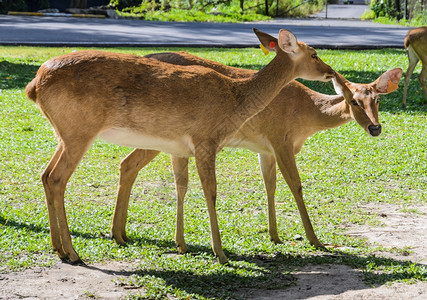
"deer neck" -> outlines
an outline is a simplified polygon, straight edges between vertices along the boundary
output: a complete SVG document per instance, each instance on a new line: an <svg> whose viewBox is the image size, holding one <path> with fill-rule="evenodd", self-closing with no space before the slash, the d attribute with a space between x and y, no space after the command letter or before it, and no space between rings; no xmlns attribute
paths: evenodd
<svg viewBox="0 0 427 300"><path fill-rule="evenodd" d="M308 138L318 132L324 130L338 127L352 120L347 103L342 96L333 96L316 93L318 97L312 97L304 112L300 112L305 121L301 123L299 128L295 129L297 133L293 137L292 142L294 154L298 153L306 140ZM291 119L290 124L292 128L292 123L299 124L296 120L293 123Z"/></svg>
<svg viewBox="0 0 427 300"><path fill-rule="evenodd" d="M320 130L338 127L352 120L352 117L348 105L343 96L328 96L324 95L318 98L313 101L315 108L320 114L318 114L318 118L312 118L314 127L319 128Z"/></svg>
<svg viewBox="0 0 427 300"><path fill-rule="evenodd" d="M282 53L282 55L277 55L271 62L258 72L248 79L243 79L239 87L240 89L239 93L241 100L239 104L235 109L235 113L244 121L253 116L265 108L278 94L285 85L294 79L295 65L293 61L286 55Z"/></svg>

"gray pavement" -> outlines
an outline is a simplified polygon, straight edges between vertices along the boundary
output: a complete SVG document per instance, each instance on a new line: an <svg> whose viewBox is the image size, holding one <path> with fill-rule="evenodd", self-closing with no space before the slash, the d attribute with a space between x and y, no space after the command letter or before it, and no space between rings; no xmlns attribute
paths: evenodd
<svg viewBox="0 0 427 300"><path fill-rule="evenodd" d="M342 19L359 19L365 11L369 10L369 6L365 4L353 4L349 5L340 4L336 5L330 5L326 6L323 10L318 13L312 15L311 17L323 18Z"/></svg>
<svg viewBox="0 0 427 300"><path fill-rule="evenodd" d="M305 19L277 19L269 22L227 23L198 23L158 22L135 20L56 17L12 16L0 15L0 44L5 45L77 46L100 46L104 47L119 46L133 46L137 47L160 46L195 47L255 47L259 44L252 31L254 27L276 36L279 30L283 28L290 30L302 41L317 48L348 49L402 48L404 36L410 28L399 26L384 25L355 20L309 18Z"/></svg>

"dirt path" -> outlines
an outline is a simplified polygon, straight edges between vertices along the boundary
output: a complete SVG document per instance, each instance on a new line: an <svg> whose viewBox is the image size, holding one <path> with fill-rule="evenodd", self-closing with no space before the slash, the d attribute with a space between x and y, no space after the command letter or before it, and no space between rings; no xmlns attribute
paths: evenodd
<svg viewBox="0 0 427 300"><path fill-rule="evenodd" d="M51 268L36 268L14 273L0 274L0 299L86 299L90 298L103 299L119 299L125 297L128 293L135 294L143 294L143 289L135 289L129 290L122 286L117 285L115 281L120 278L127 278L133 274L135 267L128 263L113 262L108 264L96 264L88 266L74 266L60 263ZM395 283L390 286L384 285L374 288L367 286L362 280L362 273L348 266L342 265L314 265L304 267L293 273L297 280L297 284L286 290L262 290L250 291L248 299L270 300L275 299L314 299L318 300L329 299L385 299L389 300L412 299L427 299L427 282L419 282L411 285L400 283ZM370 241L388 248L403 248L407 247L408 251L380 253L381 255L400 260L409 260L427 265L427 206L415 208L422 214L402 213L397 206L389 205L383 205L379 208L365 207L370 211L379 215L386 226L378 228L370 228L366 226L351 229L348 234L366 237Z"/></svg>

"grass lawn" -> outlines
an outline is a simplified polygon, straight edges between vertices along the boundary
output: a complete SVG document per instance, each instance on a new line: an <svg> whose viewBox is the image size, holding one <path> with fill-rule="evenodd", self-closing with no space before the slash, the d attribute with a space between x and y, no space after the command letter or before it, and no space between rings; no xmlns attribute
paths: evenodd
<svg viewBox="0 0 427 300"><path fill-rule="evenodd" d="M66 207L75 249L85 262L117 260L138 262L138 273L126 284L147 287L147 297L161 298L169 294L179 298L230 298L236 289L246 287L279 289L293 283L291 272L295 266L326 263L343 264L362 270L368 283L377 284L400 280L408 281L427 280L427 271L424 266L377 256L373 254L379 247L368 246L366 241L346 235L345 231L356 224L381 225L378 218L361 207L368 203L387 203L400 205L403 209L427 203L427 107L417 79L420 69L418 65L410 84L407 110L401 110L403 79L399 90L381 98L380 115L383 131L379 138L371 138L354 121L339 128L318 133L308 140L297 158L306 204L318 237L324 243L341 246L328 252L315 250L308 243L291 193L279 172L276 196L279 234L285 244L275 245L270 242L267 231L266 198L256 154L243 149L225 149L217 157L218 197L217 208L224 249L231 262L226 265L218 264L211 251L208 215L199 179L195 170L194 159L190 160L190 187L185 204L185 234L190 253L177 256L173 239L175 219L175 197L172 172L168 155L162 154L141 172L134 187L130 202L128 227L129 245L123 248L108 238L118 180L118 165L131 149L96 141L70 180L66 192ZM36 266L48 266L60 261L51 249L47 210L40 175L53 153L57 144L50 125L34 104L25 98L24 89L42 63L50 58L77 49L69 48L0 47L0 102L3 110L0 119L0 273ZM320 57L350 80L356 82L371 82L388 69L400 67L406 71L407 59L404 50L319 51ZM271 60L272 56L264 56L259 49L199 49L184 49L197 55L237 67L259 69ZM108 50L144 55L152 52L181 50L160 48L116 48ZM304 82L312 88L325 93L334 93L331 83Z"/></svg>

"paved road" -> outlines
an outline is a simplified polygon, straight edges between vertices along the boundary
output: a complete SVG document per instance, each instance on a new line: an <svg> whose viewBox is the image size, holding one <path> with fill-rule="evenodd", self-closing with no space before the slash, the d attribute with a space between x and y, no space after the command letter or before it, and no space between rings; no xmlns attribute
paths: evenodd
<svg viewBox="0 0 427 300"><path fill-rule="evenodd" d="M228 23L191 23L169 22L155 22L135 20L91 19L55 17L10 16L0 15L0 45L40 45L63 46L133 46L142 47L151 46L236 47L253 47L258 45L258 41L252 31L253 26L275 36L282 27L291 30L300 40L318 48L380 48L391 47L402 48L404 37L409 28L371 23L354 20L326 19L277 19L273 21L265 22L232 24Z"/></svg>
<svg viewBox="0 0 427 300"><path fill-rule="evenodd" d="M341 19L359 19L365 11L369 10L369 6L365 4L360 3L360 4L343 5L337 4L339 5L329 5L322 10L318 13L312 15L312 17L324 18Z"/></svg>

